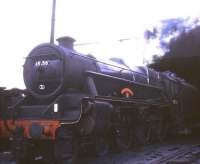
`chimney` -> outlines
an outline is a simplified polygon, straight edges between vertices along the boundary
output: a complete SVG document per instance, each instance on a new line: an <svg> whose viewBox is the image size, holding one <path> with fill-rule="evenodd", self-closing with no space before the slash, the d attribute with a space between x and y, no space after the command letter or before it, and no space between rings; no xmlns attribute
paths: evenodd
<svg viewBox="0 0 200 164"><path fill-rule="evenodd" d="M65 37L61 37L57 39L59 46L61 46L69 49L74 50L74 42L77 41L73 38L68 36L63 36Z"/></svg>

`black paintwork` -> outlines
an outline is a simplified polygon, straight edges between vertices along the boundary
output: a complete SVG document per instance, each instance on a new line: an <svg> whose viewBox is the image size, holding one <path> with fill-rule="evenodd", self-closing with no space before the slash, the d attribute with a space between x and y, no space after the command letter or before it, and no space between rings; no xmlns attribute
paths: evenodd
<svg viewBox="0 0 200 164"><path fill-rule="evenodd" d="M187 83L181 79L168 72L161 73L147 67L142 66L131 69L125 65L120 65L119 63L113 64L113 62L109 63L105 63L97 60L92 56L83 55L78 53L72 49L52 44L43 44L34 48L26 59L24 66L24 78L25 84L32 97L28 97L29 102L25 101L19 108L21 118L36 118L61 119L72 120L77 119L80 113L80 105L75 109L70 105L71 114L68 110L68 107L71 101L80 104L81 100L76 97L93 96L91 97L99 96L123 98L125 97L120 93L122 89L128 87L133 91L134 95L128 99L139 99L143 101L159 102L164 103L171 104L172 108L181 108L188 115L196 112L198 104L197 93L197 89ZM62 114L53 112L53 104L57 103L57 101L62 112L62 108L68 112ZM192 109L185 109L192 101L193 105ZM179 105L172 104L177 101ZM73 92L75 96L68 94ZM184 100L188 97L189 101Z"/></svg>

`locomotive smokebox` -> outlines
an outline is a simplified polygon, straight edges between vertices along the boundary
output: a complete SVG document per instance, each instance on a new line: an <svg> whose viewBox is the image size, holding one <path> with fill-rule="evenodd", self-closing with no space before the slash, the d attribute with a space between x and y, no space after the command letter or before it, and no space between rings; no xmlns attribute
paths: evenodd
<svg viewBox="0 0 200 164"><path fill-rule="evenodd" d="M34 97L39 98L49 99L54 98L62 92L66 92L69 88L71 89L82 90L85 86L85 77L84 72L88 70L97 71L98 68L94 61L78 53L73 51L73 45L74 39L69 37L63 37L58 39L60 45L51 44L47 43L36 46L29 54L25 61L23 73L24 75L24 81L27 89L31 92Z"/></svg>
<svg viewBox="0 0 200 164"><path fill-rule="evenodd" d="M74 42L77 41L73 38L68 36L63 36L65 37L61 37L57 39L59 46L61 46L69 49L74 50Z"/></svg>

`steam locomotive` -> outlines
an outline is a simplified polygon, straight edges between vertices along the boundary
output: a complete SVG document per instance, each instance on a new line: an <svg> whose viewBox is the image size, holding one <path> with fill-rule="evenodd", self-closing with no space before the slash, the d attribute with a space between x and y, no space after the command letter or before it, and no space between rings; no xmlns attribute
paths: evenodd
<svg viewBox="0 0 200 164"><path fill-rule="evenodd" d="M58 39L59 45L51 44L42 44L34 48L30 53L26 59L23 72L26 91L22 91L18 92L17 101L10 103L6 106L1 105L1 113L0 136L10 138L13 157L18 163L27 159L36 158L35 152L42 153L44 158L59 164L75 163L78 154L90 149L98 155L103 155L113 148L121 151L127 149L136 144L144 145L144 144L163 140L167 135L182 132L185 128L189 129L199 121L199 94L197 89L183 80L176 77L172 72L157 72L147 67L135 67L131 70L122 60L114 58L108 63L99 61L91 55L84 55L75 51L73 47L74 39L69 37L62 37Z"/></svg>

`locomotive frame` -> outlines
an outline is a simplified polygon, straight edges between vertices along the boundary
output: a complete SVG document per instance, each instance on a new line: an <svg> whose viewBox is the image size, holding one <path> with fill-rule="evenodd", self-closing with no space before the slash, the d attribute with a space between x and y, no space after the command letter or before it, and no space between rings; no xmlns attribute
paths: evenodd
<svg viewBox="0 0 200 164"><path fill-rule="evenodd" d="M199 119L198 109L199 95L197 89L169 72L157 72L146 67L136 67L132 70L126 66L117 64L108 64L97 60L93 57L89 56L85 56L74 51L71 45L74 40L64 37L60 41L69 42L71 49L64 44L58 46L51 44L43 44L34 48L26 59L24 66L24 80L27 87L27 91L17 91L17 100L14 95L10 97L15 99L14 103L8 103L8 105L0 103L3 112L0 124L1 137L6 138L10 138L13 157L19 164L29 159L36 159L39 150L33 147L41 146L41 153L44 159L58 163L75 163L78 154L90 149L97 155L104 155L111 150L117 150L121 151L126 150L135 145L144 145L148 143L161 141L168 135L177 134L185 128L191 128ZM48 146L50 146L48 153L45 149ZM36 152L31 152L33 148Z"/></svg>

